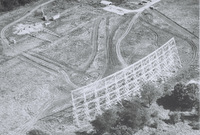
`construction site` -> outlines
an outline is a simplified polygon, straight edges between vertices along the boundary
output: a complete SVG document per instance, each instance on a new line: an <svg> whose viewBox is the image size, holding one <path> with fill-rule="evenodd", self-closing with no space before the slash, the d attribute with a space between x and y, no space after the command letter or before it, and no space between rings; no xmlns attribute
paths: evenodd
<svg viewBox="0 0 200 135"><path fill-rule="evenodd" d="M40 0L4 14L0 15L0 28L1 32L0 39L0 89L1 93L0 100L0 135L27 135L28 132L34 129L43 131L49 135L74 135L82 127L87 127L89 121L93 120L97 114L101 114L104 108L108 108L120 100L138 94L141 82L147 81L151 81L155 83L160 79L164 82L181 70L185 70L193 67L198 73L199 63L199 32L198 11L199 9L197 0L187 0L183 2L179 0L146 0L145 2L140 0L126 0L119 4L112 1L93 1L87 0L83 1L63 0Z"/></svg>

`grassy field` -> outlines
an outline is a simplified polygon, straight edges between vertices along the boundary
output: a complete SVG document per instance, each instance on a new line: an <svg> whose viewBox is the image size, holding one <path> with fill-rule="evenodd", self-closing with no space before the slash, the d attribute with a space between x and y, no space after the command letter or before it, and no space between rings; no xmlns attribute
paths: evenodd
<svg viewBox="0 0 200 135"><path fill-rule="evenodd" d="M49 18L58 13L62 14L60 19L53 21L46 28L60 35L61 38L42 32L38 33L42 36L53 41L53 44L28 35L18 36L13 34L13 30L14 26L9 28L6 32L6 38L14 37L19 43L9 45L14 49L10 49L6 56L0 55L0 90L1 94L0 99L1 104L0 107L0 115L1 119L0 128L0 134L14 130L18 127L24 125L24 123L40 113L39 111L45 103L52 99L63 99L51 105L48 114L52 113L55 108L61 108L66 104L70 104L71 98L70 92L74 89L70 86L62 75L58 73L58 76L51 75L34 66L20 60L15 56L25 51L29 50L64 66L71 81L79 87L86 85L122 69L123 68L117 58L116 49L116 45L118 40L126 30L129 23L133 15L120 16L113 13L106 12L99 7L92 6L71 1L71 2L59 0L44 7L44 12ZM181 33L155 15L147 11L143 11L145 12L136 24L132 28L126 37L122 40L120 49L125 62L130 65L136 62L158 48L174 36L180 57L184 68L189 65L188 64L193 58L194 51L189 42L182 37ZM199 28L198 21L198 0L167 0L161 2L155 6L155 8L197 36ZM73 118L67 116L67 110L63 109L62 111L39 121L35 125L29 128L35 128L47 131L52 134L67 134L68 127ZM0 17L0 28L13 21L13 18L17 19L31 9L31 7L27 7ZM41 17L33 14L19 23L27 23L42 22ZM91 61L89 61L94 52L94 38L98 49ZM102 17L98 26L93 27L99 17ZM135 8L125 4L120 7L124 7ZM95 31L98 34L96 39L94 35ZM87 67L84 71L82 67ZM93 30L97 28L97 31ZM85 63L89 63L87 66Z"/></svg>
<svg viewBox="0 0 200 135"><path fill-rule="evenodd" d="M198 13L199 7L199 1L197 0L183 0L185 1L179 0L164 0L166 1L161 1L156 7L159 11L163 13L170 18L182 26L187 29L191 32L193 33L197 36L199 36L199 11Z"/></svg>

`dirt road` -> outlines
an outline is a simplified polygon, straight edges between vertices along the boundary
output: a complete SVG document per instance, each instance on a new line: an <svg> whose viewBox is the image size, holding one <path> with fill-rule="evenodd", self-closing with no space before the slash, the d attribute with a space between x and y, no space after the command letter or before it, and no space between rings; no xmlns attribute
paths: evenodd
<svg viewBox="0 0 200 135"><path fill-rule="evenodd" d="M49 1L48 1L42 4L37 6L34 8L24 16L13 22L7 25L1 30L1 34L0 35L2 40L1 41L3 45L4 43L7 47L9 44L9 42L5 36L5 31L10 27L21 21L30 15L34 12L39 8L56 0L51 0Z"/></svg>
<svg viewBox="0 0 200 135"><path fill-rule="evenodd" d="M66 70L66 67L56 62L42 56L38 54L31 52L27 52L29 53L24 53L18 57L20 58L20 59L35 66L40 69L46 72L55 76L58 76L60 72L62 74L68 84L73 88L78 88L78 86L73 83L70 79L68 75L65 70Z"/></svg>
<svg viewBox="0 0 200 135"><path fill-rule="evenodd" d="M189 31L188 30L177 23L175 22L171 19L165 15L163 14L159 11L155 9L151 10L147 10L151 13L152 12L162 19L176 29L189 38L195 40L195 42L198 42L196 41L200 38Z"/></svg>
<svg viewBox="0 0 200 135"><path fill-rule="evenodd" d="M88 62L86 62L82 65L80 67L80 71L84 71L88 69L92 62L93 62L98 50L98 32L99 26L103 17L99 17L99 19L98 17L93 26L93 28L91 41L92 43L93 49L92 53L87 61Z"/></svg>
<svg viewBox="0 0 200 135"><path fill-rule="evenodd" d="M161 0L153 0L152 2L148 3L143 7L139 9L135 10L134 13L135 11L138 13L132 18L131 22L130 22L128 27L124 34L120 37L118 41L117 40L116 49L117 55L119 60L123 66L123 67L127 67L128 66L126 62L124 60L121 54L120 48L121 44L121 41L125 38L132 28L133 25L137 23L136 22L137 18L141 15L142 12L154 4L160 1Z"/></svg>
<svg viewBox="0 0 200 135"><path fill-rule="evenodd" d="M192 54L192 59L189 63L188 61L188 65L190 65L194 63L197 58L198 54L198 49L193 41L187 37L186 37L181 34L175 33L171 31L168 29L164 29L154 25L148 22L141 18L140 18L144 25L148 27L151 27L157 29L161 29L161 30L170 34L178 37L182 39L183 40L187 41L187 42L191 47L193 53Z"/></svg>
<svg viewBox="0 0 200 135"><path fill-rule="evenodd" d="M118 40L116 44L116 50L118 59L122 65L123 67L127 67L128 66L126 62L124 60L121 54L120 45L121 47L121 42L128 34L132 28L133 25L136 24L136 20L141 14L142 13L137 13L132 19L127 28L125 32Z"/></svg>

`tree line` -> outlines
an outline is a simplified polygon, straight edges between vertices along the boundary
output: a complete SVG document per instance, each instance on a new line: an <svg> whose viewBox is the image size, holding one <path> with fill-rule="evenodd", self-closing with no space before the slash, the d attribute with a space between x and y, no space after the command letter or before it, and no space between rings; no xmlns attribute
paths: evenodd
<svg viewBox="0 0 200 135"><path fill-rule="evenodd" d="M1 13L3 11L8 11L12 10L16 7L25 5L25 4L35 1L39 1L37 0L0 0L0 9Z"/></svg>
<svg viewBox="0 0 200 135"><path fill-rule="evenodd" d="M140 134L138 135L145 134L168 134L175 133L180 131L173 127L177 126L176 124L188 127L187 132L193 132L193 128L196 129L200 129L195 125L197 120L197 119L190 121L191 127L184 123L183 121L188 121L187 117L181 116L182 112L184 115L184 111L188 111L191 112L193 108L197 111L199 111L199 89L198 85L193 83L189 84L177 83L174 87L172 91L167 91L170 89L165 86L163 87L156 87L154 84L149 83L142 85L142 88L140 97L134 97L129 100L122 100L120 104L114 106L110 109L105 111L102 115L97 116L95 120L90 122L93 127L93 131L88 133L88 131L76 132L76 135L127 135ZM161 128L166 125L167 125L169 131L165 131ZM145 133L147 128L152 133ZM196 114L191 118L196 118ZM169 129L174 128L172 131ZM166 91L163 89L169 89Z"/></svg>

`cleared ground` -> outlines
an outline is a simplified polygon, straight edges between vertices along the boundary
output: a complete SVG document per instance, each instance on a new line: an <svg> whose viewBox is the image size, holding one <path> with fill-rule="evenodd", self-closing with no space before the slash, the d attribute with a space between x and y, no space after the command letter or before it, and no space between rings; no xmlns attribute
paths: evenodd
<svg viewBox="0 0 200 135"><path fill-rule="evenodd" d="M41 22L46 23L41 19L40 9L6 30L5 35L9 41L13 37L18 43L7 46L6 54L0 56L0 89L1 94L0 101L1 101L0 110L4 110L0 114L1 119L0 130L0 134L6 135L11 131L20 131L16 134L23 134L31 129L39 129L53 135L72 134L68 131L73 130L71 113L72 113L70 92L74 89L91 83L122 69L123 65L118 58L117 52L120 51L125 62L129 65L134 63L152 52L171 38L174 37L177 45L180 57L185 68L191 64L198 64L192 59L197 58L196 48L194 47L193 40L175 29L175 28L158 17L155 12L148 10L135 20L134 24L131 29L122 41L119 49L118 51L116 46L118 40L125 32L135 14L121 16L104 11L101 6L82 4L73 1L69 2L65 1L58 1L49 4L43 7L45 15L49 18L61 12L61 18L55 21L50 21L51 23L45 28L59 35L59 37L43 31L37 35L53 42L51 43L29 35L20 36L13 34L14 27L18 24L32 23ZM192 0L180 1L168 0L161 2L155 6L157 10L163 13L171 19L187 29L196 36L198 35L197 0ZM18 19L23 16L26 12L31 11L31 6L18 10L15 14L14 10L11 14L1 16L0 29L14 20L12 18ZM120 7L129 7L131 10L140 6L123 4ZM34 4L33 7L39 4Z"/></svg>

